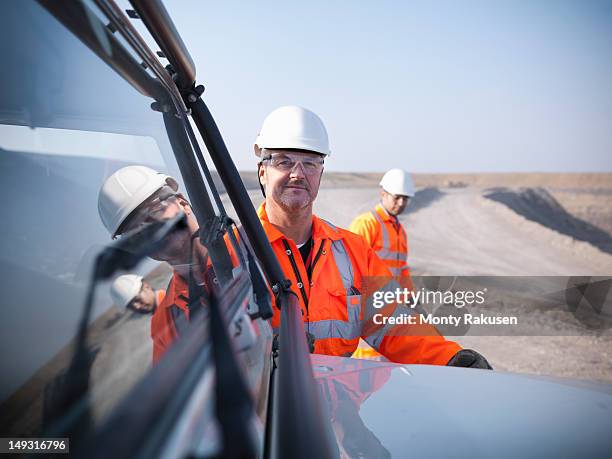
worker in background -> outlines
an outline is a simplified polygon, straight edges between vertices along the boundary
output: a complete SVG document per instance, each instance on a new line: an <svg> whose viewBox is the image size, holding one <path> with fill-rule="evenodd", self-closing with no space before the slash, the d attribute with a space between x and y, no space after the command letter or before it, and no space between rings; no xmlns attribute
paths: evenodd
<svg viewBox="0 0 612 459"><path fill-rule="evenodd" d="M366 323L361 305L362 290L367 295L365 282L368 277L391 277L390 271L361 236L338 227L313 215L312 208L318 193L326 157L331 154L326 129L320 118L309 110L295 106L285 106L275 110L267 116L255 141L254 150L258 159L258 179L266 200L256 212L285 274L291 281L291 288L298 297L306 332L314 336L314 353L341 356L352 356L361 337L387 358L394 362L489 367L483 357L471 351L477 357L466 365L466 360L459 361L456 357L464 353L459 345L442 337L433 326L420 326L418 331L411 326L373 327L371 322ZM280 324L280 311L275 307L272 325L277 331Z"/></svg>
<svg viewBox="0 0 612 459"><path fill-rule="evenodd" d="M148 282L144 281L142 276L131 274L127 274L116 278L111 287L111 296L115 305L122 311L129 309L142 314L153 313L158 305L162 303L165 294L165 290L154 290Z"/></svg>
<svg viewBox="0 0 612 459"><path fill-rule="evenodd" d="M380 182L380 203L371 211L360 215L351 223L349 230L364 237L369 246L375 251L403 287L413 288L407 261L408 251L408 242L406 232L398 218L405 210L410 200L414 195L414 186L411 176L406 171L395 168L386 172ZM353 357L359 358L380 359L380 355L364 342L360 341L358 348Z"/></svg>
<svg viewBox="0 0 612 459"><path fill-rule="evenodd" d="M414 195L414 186L410 174L400 169L392 169L385 173L380 182L380 203L371 211L358 216L350 225L349 230L364 237L369 246L373 248L394 276L409 278L410 273L407 261L408 251L408 242L406 232L398 218L405 210L410 200Z"/></svg>
<svg viewBox="0 0 612 459"><path fill-rule="evenodd" d="M166 238L162 249L151 256L154 260L167 262L173 269L173 275L167 288L165 297L154 311L151 322L151 334L153 341L153 364L158 361L187 324L189 317L189 289L188 285L190 273L196 276L194 280L207 291L209 283L205 278L208 262L208 252L196 236L199 226L188 201L178 190L178 184L175 179L144 166L132 165L120 169L114 173L104 182L98 197L98 210L102 221L113 239L133 230L147 223L174 218L181 212L185 214L186 228L175 231Z"/></svg>

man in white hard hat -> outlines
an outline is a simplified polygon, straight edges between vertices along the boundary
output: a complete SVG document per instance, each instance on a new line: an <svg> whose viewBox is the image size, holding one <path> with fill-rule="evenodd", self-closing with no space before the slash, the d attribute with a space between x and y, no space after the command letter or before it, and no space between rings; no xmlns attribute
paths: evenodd
<svg viewBox="0 0 612 459"><path fill-rule="evenodd" d="M174 341L189 318L189 293L188 282L190 271L196 276L196 282L208 290L205 280L208 256L206 248L201 245L197 234L199 226L188 201L178 190L178 184L175 179L145 166L131 165L120 169L107 178L100 190L98 198L98 209L102 221L113 238L118 237L125 233L133 231L147 223L174 218L182 211L185 215L187 229L177 230L167 237L162 248L152 255L155 260L167 262L173 267L173 275L163 300L154 311L151 322L151 334L153 341L153 363L157 362Z"/></svg>
<svg viewBox="0 0 612 459"><path fill-rule="evenodd" d="M130 309L136 312L144 314L153 313L158 305L161 304L165 296L165 290L154 290L149 283L144 280L142 276L131 274L126 274L116 278L111 287L111 296L115 305L122 311Z"/></svg>
<svg viewBox="0 0 612 459"><path fill-rule="evenodd" d="M254 145L255 154L259 158L258 177L266 201L258 208L258 215L273 249L287 278L291 280L291 287L299 300L306 331L315 337L314 353L342 356L351 356L356 349L360 338L364 339L379 352L392 361L404 363L419 363L445 365L459 360L455 357L464 352L458 344L444 339L433 326L419 326L419 330L403 325L388 327L373 327L371 321L367 321L361 308L361 293L368 294L366 283L368 278L390 278L392 274L361 236L340 228L313 215L312 208L318 193L325 159L330 153L327 131L321 119L311 111L298 106L285 106L274 110L264 121ZM276 330L280 325L280 311L275 306L272 324Z"/></svg>
<svg viewBox="0 0 612 459"><path fill-rule="evenodd" d="M409 269L407 261L408 251L408 242L406 232L398 218L405 210L410 200L414 195L414 187L411 175L401 169L392 169L385 173L380 183L380 203L371 211L360 215L354 219L349 228L353 232L362 236L387 266L394 276L409 279Z"/></svg>
<svg viewBox="0 0 612 459"><path fill-rule="evenodd" d="M153 258L159 261L165 261L181 270L186 274L190 257L191 234L197 231L198 225L188 202L182 194L178 192L178 184L174 178L158 172L148 167L139 165L131 165L118 170L106 179L99 193L98 210L102 221L113 239L135 229L144 224L174 217L181 211L185 213L188 231L177 231L167 239L161 252L155 254Z"/></svg>
<svg viewBox="0 0 612 459"><path fill-rule="evenodd" d="M375 251L403 287L413 288L407 261L408 251L408 242L406 232L398 218L405 210L410 200L414 195L414 186L411 176L404 170L395 168L386 172L380 182L380 203L371 211L360 215L354 219L350 226L349 230L364 237L369 246ZM360 341L358 349L353 356L358 358L379 359L380 355L364 342Z"/></svg>

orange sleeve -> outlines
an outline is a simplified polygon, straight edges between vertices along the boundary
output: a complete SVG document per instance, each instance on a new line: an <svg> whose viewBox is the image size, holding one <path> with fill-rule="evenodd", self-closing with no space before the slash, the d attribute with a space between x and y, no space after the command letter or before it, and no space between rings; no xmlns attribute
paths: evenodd
<svg viewBox="0 0 612 459"><path fill-rule="evenodd" d="M402 288L407 288L410 290L414 290L414 285L411 277L410 268L406 266L401 272L399 276L399 280Z"/></svg>
<svg viewBox="0 0 612 459"><path fill-rule="evenodd" d="M240 263L237 255L228 232L224 236L224 241L229 254L231 259L232 265L235 269ZM236 240L239 245L242 243L240 234L238 228L234 228L234 233Z"/></svg>
<svg viewBox="0 0 612 459"><path fill-rule="evenodd" d="M376 240L377 234L376 235L377 227L376 222L372 218L368 218L370 214L363 214L354 219L349 227L349 231L362 236L367 242L368 246L372 247Z"/></svg>
<svg viewBox="0 0 612 459"><path fill-rule="evenodd" d="M176 286L178 279L175 273L165 291L157 291L159 301L151 318L150 327L150 332L153 343L153 351L152 360L154 366L159 361L176 337L176 331L173 324L173 320L168 310L168 305L174 301L174 296L176 293Z"/></svg>
<svg viewBox="0 0 612 459"><path fill-rule="evenodd" d="M393 362L411 364L417 364L446 365L457 352L463 348L456 343L446 339L439 334L436 336L410 336L402 335L392 336L388 335L384 337L378 349L379 352ZM412 325L410 326L396 326L399 327L422 327ZM428 325L426 326L435 330L435 327Z"/></svg>
<svg viewBox="0 0 612 459"><path fill-rule="evenodd" d="M445 365L461 348L457 343L445 339L434 326L426 324L404 325L377 325L368 317L362 328L362 338L375 349L391 361L399 363ZM391 279L390 271L370 248L369 261L369 276L375 276L379 277L386 276ZM395 315L406 307L395 304L390 304L378 310L386 317Z"/></svg>

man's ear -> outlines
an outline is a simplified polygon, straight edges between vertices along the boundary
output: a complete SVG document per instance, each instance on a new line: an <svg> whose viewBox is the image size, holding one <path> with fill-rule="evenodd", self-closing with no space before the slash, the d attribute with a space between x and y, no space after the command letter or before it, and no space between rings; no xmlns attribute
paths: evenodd
<svg viewBox="0 0 612 459"><path fill-rule="evenodd" d="M179 204L181 208L186 215L190 215L192 212L192 210L189 203L182 193L177 193L176 196Z"/></svg>
<svg viewBox="0 0 612 459"><path fill-rule="evenodd" d="M265 169L262 164L262 162L261 161L258 165L258 181L263 197L266 198L265 187L266 178L265 175Z"/></svg>
<svg viewBox="0 0 612 459"><path fill-rule="evenodd" d="M259 164L258 165L258 179L260 186L265 186L265 179L266 181L265 174L265 169L261 163Z"/></svg>

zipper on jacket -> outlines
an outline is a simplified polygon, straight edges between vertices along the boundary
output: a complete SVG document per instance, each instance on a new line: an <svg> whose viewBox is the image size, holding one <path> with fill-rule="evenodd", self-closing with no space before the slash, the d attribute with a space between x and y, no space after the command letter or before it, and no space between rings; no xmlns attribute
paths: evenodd
<svg viewBox="0 0 612 459"><path fill-rule="evenodd" d="M314 258L311 264L311 277L314 272L314 269L316 264L322 253L326 240L327 239L323 239L320 246L318 251Z"/></svg>
<svg viewBox="0 0 612 459"><path fill-rule="evenodd" d="M290 246L286 239L282 239L287 254L290 261L298 282L302 286L297 288L299 288L306 308L307 316L308 317L309 308L308 307L308 299L305 290L303 282L301 276Z"/></svg>

